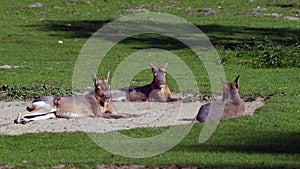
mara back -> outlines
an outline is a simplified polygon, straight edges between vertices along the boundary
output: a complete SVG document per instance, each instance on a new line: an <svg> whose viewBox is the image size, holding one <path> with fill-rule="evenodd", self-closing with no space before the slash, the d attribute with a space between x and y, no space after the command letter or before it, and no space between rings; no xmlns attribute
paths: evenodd
<svg viewBox="0 0 300 169"><path fill-rule="evenodd" d="M212 121L222 119L228 119L244 115L244 105L242 100L239 95L238 88L239 90L239 82L240 76L236 76L238 77L231 83L227 83L223 80L221 81L223 86L223 97L222 102L215 102L206 104L200 107L196 119L200 122Z"/></svg>

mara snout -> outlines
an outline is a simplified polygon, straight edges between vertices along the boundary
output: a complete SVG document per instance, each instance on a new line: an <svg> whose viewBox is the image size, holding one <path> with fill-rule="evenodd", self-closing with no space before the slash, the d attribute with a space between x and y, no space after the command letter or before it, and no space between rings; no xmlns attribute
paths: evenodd
<svg viewBox="0 0 300 169"><path fill-rule="evenodd" d="M231 83L226 83L225 81L221 80L221 82L223 86L223 95L222 102L215 102L206 104L200 107L196 119L200 122L213 121L233 118L239 116L243 116L244 114L244 104L242 100L239 95L238 88L239 90L239 82L240 76L238 75L236 79Z"/></svg>

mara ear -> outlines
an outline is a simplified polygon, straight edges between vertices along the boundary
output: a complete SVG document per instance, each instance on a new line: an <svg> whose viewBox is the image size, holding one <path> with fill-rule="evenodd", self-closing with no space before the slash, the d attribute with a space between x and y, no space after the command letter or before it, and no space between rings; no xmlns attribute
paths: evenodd
<svg viewBox="0 0 300 169"><path fill-rule="evenodd" d="M99 80L97 76L93 73L92 74L92 80L95 85L97 84L95 83Z"/></svg>
<svg viewBox="0 0 300 169"><path fill-rule="evenodd" d="M107 70L106 76L104 80L108 82L110 74L110 72L111 71Z"/></svg>
<svg viewBox="0 0 300 169"><path fill-rule="evenodd" d="M239 83L240 75L238 75L234 81L233 84L236 88L237 90L239 87Z"/></svg>
<svg viewBox="0 0 300 169"><path fill-rule="evenodd" d="M223 88L227 88L228 85L222 78L221 81Z"/></svg>
<svg viewBox="0 0 300 169"><path fill-rule="evenodd" d="M165 71L167 67L169 63L169 62L166 62L163 67L163 68Z"/></svg>
<svg viewBox="0 0 300 169"><path fill-rule="evenodd" d="M157 69L150 61L150 65L153 73L154 73L158 70Z"/></svg>

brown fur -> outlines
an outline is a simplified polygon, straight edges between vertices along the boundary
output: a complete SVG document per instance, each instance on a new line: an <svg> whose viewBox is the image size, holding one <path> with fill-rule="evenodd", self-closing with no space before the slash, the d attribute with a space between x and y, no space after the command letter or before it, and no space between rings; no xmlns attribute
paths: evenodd
<svg viewBox="0 0 300 169"><path fill-rule="evenodd" d="M110 86L108 85L109 71L108 71L105 79L103 80L98 79L94 73L92 78L94 85L94 90L85 95L79 96L72 96L62 97L54 95L50 96L43 96L34 100L30 105L28 105L26 109L30 112L19 113L17 119L14 121L17 123L22 123L27 121L31 121L30 119L26 119L26 117L35 116L39 116L54 113L56 117L66 118L77 117L93 117L116 118L123 118L132 117L129 115L116 115L110 114L113 112L112 107ZM48 105L46 106L40 106L38 103L42 101Z"/></svg>
<svg viewBox="0 0 300 169"><path fill-rule="evenodd" d="M177 101L177 99L176 98L172 98L171 93L166 81L166 68L168 64L168 62L165 64L163 68L156 68L151 62L150 64L152 71L153 75L153 79L151 83L144 86L130 86L122 89L120 90L126 92L127 98L130 101L134 102L151 101L168 102ZM160 86L164 85L163 86L163 87Z"/></svg>
<svg viewBox="0 0 300 169"><path fill-rule="evenodd" d="M221 119L228 119L244 115L244 106L243 102L238 93L240 75L234 81L233 83L227 83L222 80L223 90L223 100L222 102L218 102L210 103L204 105L200 108L196 118L199 122L203 122L216 120Z"/></svg>

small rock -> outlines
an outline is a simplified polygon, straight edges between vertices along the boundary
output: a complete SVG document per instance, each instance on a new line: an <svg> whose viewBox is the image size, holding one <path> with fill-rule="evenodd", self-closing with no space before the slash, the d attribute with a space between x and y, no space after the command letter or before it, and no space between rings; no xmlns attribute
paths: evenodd
<svg viewBox="0 0 300 169"><path fill-rule="evenodd" d="M36 2L36 3L30 5L29 7L32 8L39 8L43 6L40 2Z"/></svg>
<svg viewBox="0 0 300 169"><path fill-rule="evenodd" d="M291 12L298 14L300 14L300 10L294 10Z"/></svg>
<svg viewBox="0 0 300 169"><path fill-rule="evenodd" d="M269 16L278 17L282 15L275 13L271 13L273 14L265 14L262 16Z"/></svg>
<svg viewBox="0 0 300 169"><path fill-rule="evenodd" d="M92 2L88 0L87 0L84 2L88 5L92 5Z"/></svg>
<svg viewBox="0 0 300 169"><path fill-rule="evenodd" d="M262 8L259 6L258 6L252 10L256 11L254 12L263 11L267 11L267 9L266 8Z"/></svg>
<svg viewBox="0 0 300 169"><path fill-rule="evenodd" d="M285 20L296 21L300 20L300 18L296 17L286 16L283 17Z"/></svg>
<svg viewBox="0 0 300 169"><path fill-rule="evenodd" d="M219 12L210 8L203 8L199 11L201 11L205 13L205 16L212 15L217 15Z"/></svg>
<svg viewBox="0 0 300 169"><path fill-rule="evenodd" d="M0 66L0 69L8 69L17 68L21 66L16 66L6 65L2 65L4 66Z"/></svg>
<svg viewBox="0 0 300 169"><path fill-rule="evenodd" d="M53 6L54 9L62 9L62 7L58 6Z"/></svg>
<svg viewBox="0 0 300 169"><path fill-rule="evenodd" d="M126 9L126 12L137 13L147 12L146 13L150 12L150 10L145 8L129 8L131 9Z"/></svg>

